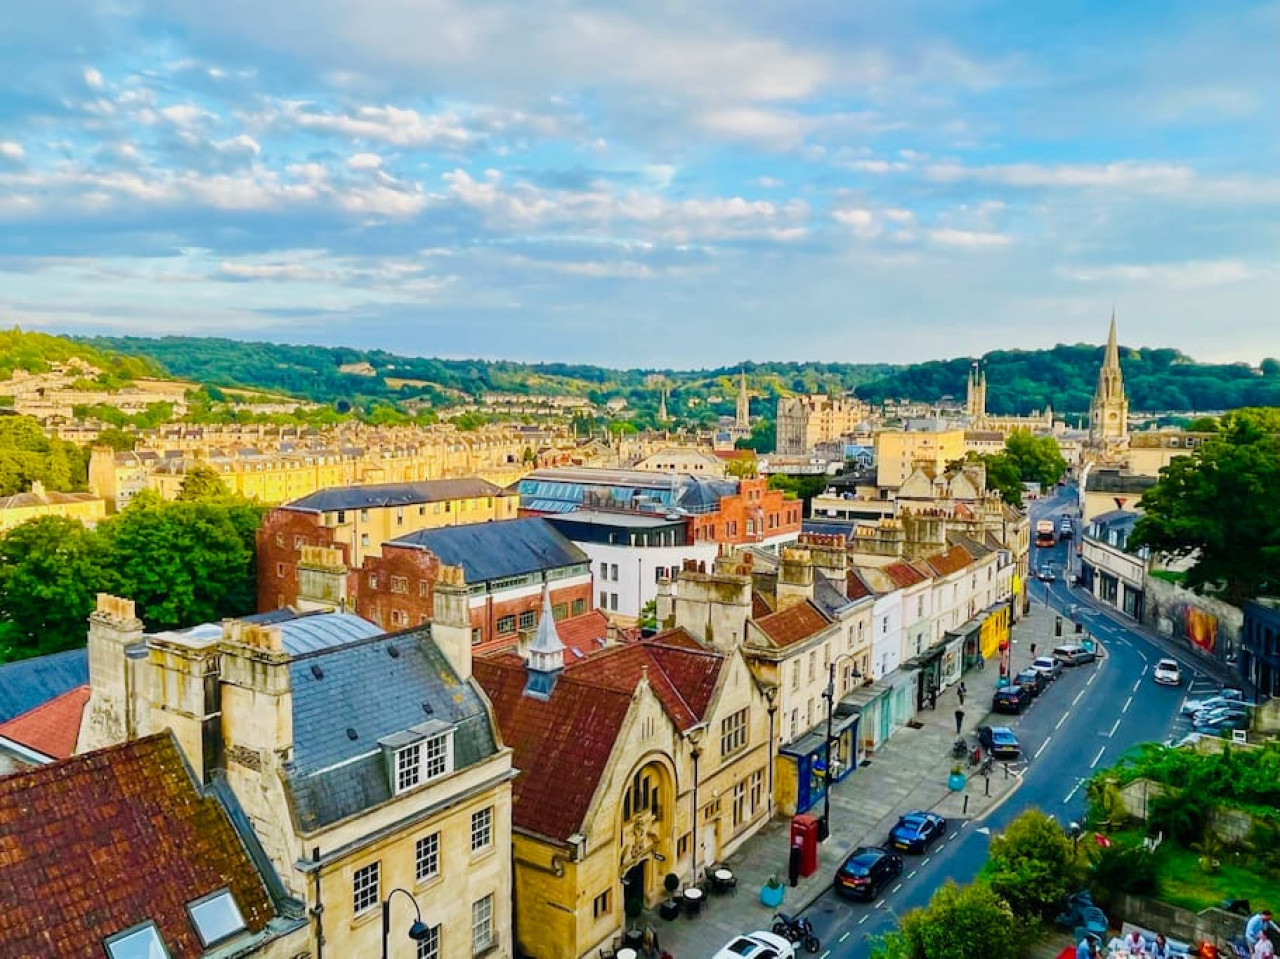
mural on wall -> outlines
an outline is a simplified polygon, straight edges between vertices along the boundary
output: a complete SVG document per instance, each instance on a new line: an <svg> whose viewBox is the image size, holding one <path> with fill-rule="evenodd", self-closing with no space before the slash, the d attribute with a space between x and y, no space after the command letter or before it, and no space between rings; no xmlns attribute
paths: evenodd
<svg viewBox="0 0 1280 959"><path fill-rule="evenodd" d="M1184 624L1185 634L1189 641L1209 653L1213 653L1218 630L1218 621L1216 616L1207 611L1188 604L1184 608Z"/></svg>

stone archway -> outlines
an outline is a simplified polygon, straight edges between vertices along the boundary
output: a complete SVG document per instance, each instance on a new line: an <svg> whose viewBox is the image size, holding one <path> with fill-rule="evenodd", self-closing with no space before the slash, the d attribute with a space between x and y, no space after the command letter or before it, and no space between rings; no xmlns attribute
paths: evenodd
<svg viewBox="0 0 1280 959"><path fill-rule="evenodd" d="M662 758L652 757L638 764L628 779L619 804L618 850L619 878L624 881L623 896L625 905L640 900L646 907L662 895L661 880L665 870L662 865L671 861L673 856L673 836L676 793L674 777L668 763Z"/></svg>

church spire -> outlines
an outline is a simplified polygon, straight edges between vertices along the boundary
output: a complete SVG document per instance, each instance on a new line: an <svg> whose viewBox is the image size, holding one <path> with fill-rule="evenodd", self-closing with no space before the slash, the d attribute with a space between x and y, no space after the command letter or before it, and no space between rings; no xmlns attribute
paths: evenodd
<svg viewBox="0 0 1280 959"><path fill-rule="evenodd" d="M1113 307L1110 323L1109 333L1104 357L1103 370L1119 370L1119 364L1117 334L1115 311Z"/></svg>
<svg viewBox="0 0 1280 959"><path fill-rule="evenodd" d="M743 368L740 374L739 392L737 402L735 425L740 428L749 428L749 399L745 369Z"/></svg>
<svg viewBox="0 0 1280 959"><path fill-rule="evenodd" d="M1113 308L1103 362L1099 371L1097 385L1090 409L1089 423L1090 441L1095 446L1106 447L1124 443L1128 436L1128 403L1125 395L1119 358L1116 317Z"/></svg>

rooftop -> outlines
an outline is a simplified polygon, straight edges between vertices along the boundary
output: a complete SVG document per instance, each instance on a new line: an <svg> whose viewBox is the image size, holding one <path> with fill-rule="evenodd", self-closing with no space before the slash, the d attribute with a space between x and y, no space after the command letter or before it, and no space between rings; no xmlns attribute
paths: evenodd
<svg viewBox="0 0 1280 959"><path fill-rule="evenodd" d="M457 479L335 487L321 490L287 504L287 508L322 512L391 507L483 497L494 497L506 494L502 488L477 477Z"/></svg>
<svg viewBox="0 0 1280 959"><path fill-rule="evenodd" d="M7 721L32 709L89 681L87 649L81 648L0 665L0 722Z"/></svg>
<svg viewBox="0 0 1280 959"><path fill-rule="evenodd" d="M299 614L289 610L277 610L267 613L243 617L242 621L271 626L280 629L283 649L294 656L335 647L381 634L383 630L368 621L349 613L319 611ZM188 629L151 634L157 637L187 641L193 640L215 642L222 638L225 629L221 623L206 623Z"/></svg>
<svg viewBox="0 0 1280 959"><path fill-rule="evenodd" d="M25 713L0 724L0 739L7 739L53 760L70 758L75 753L84 707L89 698L90 686L80 686L37 706Z"/></svg>
<svg viewBox="0 0 1280 959"><path fill-rule="evenodd" d="M417 531L392 541L390 545L427 549L447 565L463 567L468 585L588 563L589 559L586 554L543 518L534 517L513 520L465 525Z"/></svg>

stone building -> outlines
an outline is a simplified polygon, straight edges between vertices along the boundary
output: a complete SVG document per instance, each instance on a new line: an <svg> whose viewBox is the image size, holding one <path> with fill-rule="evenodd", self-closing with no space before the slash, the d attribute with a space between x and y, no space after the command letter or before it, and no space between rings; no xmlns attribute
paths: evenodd
<svg viewBox="0 0 1280 959"><path fill-rule="evenodd" d="M786 456L802 456L815 450L818 446L836 441L849 434L853 434L869 418L870 409L867 404L851 396L839 397L824 395L800 395L789 397L783 397L778 400L776 425L777 433L775 453Z"/></svg>
<svg viewBox="0 0 1280 959"><path fill-rule="evenodd" d="M1102 365L1099 371L1098 381L1089 411L1089 443L1101 459L1106 460L1118 455L1127 445L1129 437L1129 409L1119 359L1115 316L1113 311Z"/></svg>
<svg viewBox="0 0 1280 959"><path fill-rule="evenodd" d="M100 496L90 492L67 492L47 491L40 481L32 481L30 491L0 497L0 534L30 520L53 516L77 520L87 526L93 526L106 515L106 503Z"/></svg>

